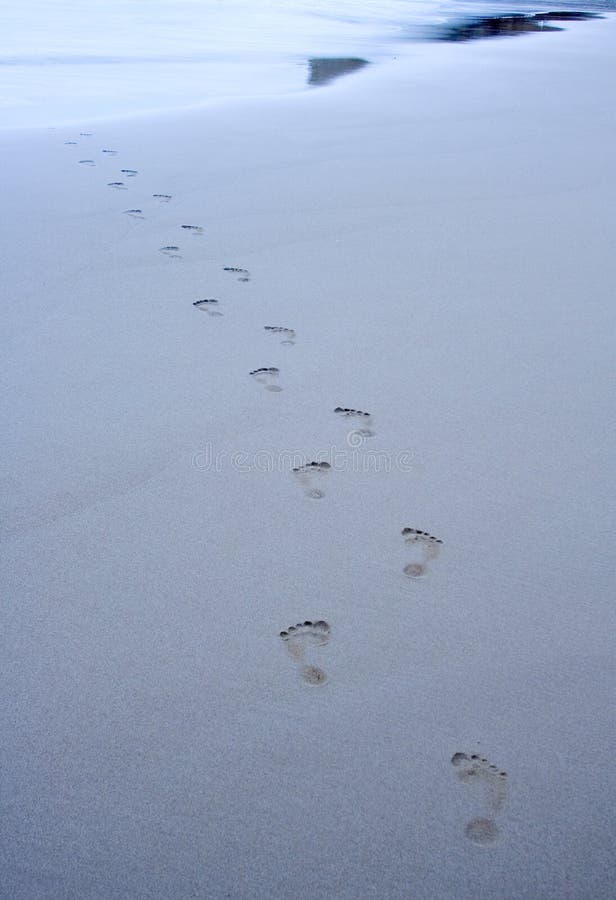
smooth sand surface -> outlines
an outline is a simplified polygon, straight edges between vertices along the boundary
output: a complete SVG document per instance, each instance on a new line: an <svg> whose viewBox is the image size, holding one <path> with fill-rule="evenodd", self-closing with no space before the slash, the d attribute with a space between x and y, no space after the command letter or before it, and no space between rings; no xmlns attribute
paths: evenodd
<svg viewBox="0 0 616 900"><path fill-rule="evenodd" d="M363 72L301 96L227 105L151 121L84 123L83 129L3 134L3 324L8 412L4 441L2 770L4 830L1 895L12 900L43 898L353 898L601 898L613 891L613 651L612 509L608 500L614 469L613 410L610 402L614 325L615 18L517 40L418 48L418 58ZM290 470L297 460L329 460L315 501ZM371 412L374 435L352 448L354 420L333 413L337 406ZM304 620L326 620L328 633L280 640L278 632ZM442 542L436 556L404 541L402 527L424 530ZM279 368L276 392L248 374L262 367ZM295 345L283 345L267 324L295 329ZM302 679L303 664L327 673L313 685ZM216 317L192 306L205 298L218 299ZM407 578L403 568L426 562L426 578Z"/></svg>

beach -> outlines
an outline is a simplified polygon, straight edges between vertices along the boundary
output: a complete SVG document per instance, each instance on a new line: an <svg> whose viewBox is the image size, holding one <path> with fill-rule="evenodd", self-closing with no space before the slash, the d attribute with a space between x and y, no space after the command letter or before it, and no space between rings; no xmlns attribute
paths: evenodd
<svg viewBox="0 0 616 900"><path fill-rule="evenodd" d="M459 44L417 45L416 53L293 95L215 100L200 110L0 132L4 163L3 195L5 414L2 541L4 699L0 707L5 832L0 896L13 899L201 898L580 900L613 896L613 569L609 545L613 527L614 423L613 408L615 115L609 91L615 75L616 16L608 15L555 33Z"/></svg>

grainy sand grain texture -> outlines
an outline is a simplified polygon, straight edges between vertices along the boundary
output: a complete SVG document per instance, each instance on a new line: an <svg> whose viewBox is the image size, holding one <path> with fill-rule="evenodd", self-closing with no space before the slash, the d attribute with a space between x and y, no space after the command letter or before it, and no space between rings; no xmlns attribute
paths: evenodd
<svg viewBox="0 0 616 900"><path fill-rule="evenodd" d="M610 17L548 36L418 49L417 58L372 68L301 96L217 105L195 114L3 135L3 318L5 385L2 648L3 896L15 900L150 898L495 900L585 900L609 895L613 806L613 574L610 556L614 454L612 397L614 306L615 19ZM302 677L278 635L290 622L328 622L331 639L305 649L306 664L328 675L317 689ZM418 551L401 537L403 527L421 530L441 542L419 579L404 576ZM314 461L329 462L318 503L299 489L290 470ZM355 443L335 408L369 411L374 434ZM247 373L278 368L283 391L264 391ZM460 752L481 760L461 784L450 762ZM286 346L264 328L279 323L296 334ZM202 316L193 304L208 297L223 316ZM490 764L507 772L506 793L491 773Z"/></svg>

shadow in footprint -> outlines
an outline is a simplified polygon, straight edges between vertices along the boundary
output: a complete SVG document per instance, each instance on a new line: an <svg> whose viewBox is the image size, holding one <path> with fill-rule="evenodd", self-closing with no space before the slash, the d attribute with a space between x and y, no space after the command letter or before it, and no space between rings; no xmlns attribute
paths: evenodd
<svg viewBox="0 0 616 900"><path fill-rule="evenodd" d="M298 667L300 676L308 685L317 686L324 685L328 680L327 674L319 667L307 660L307 650L324 646L329 642L330 630L329 624L325 620L312 621L307 621L290 626L285 631L281 631L279 635L285 644L291 657Z"/></svg>
<svg viewBox="0 0 616 900"><path fill-rule="evenodd" d="M204 230L203 227L194 225L181 225L180 227L184 230L192 234L197 235L202 235Z"/></svg>
<svg viewBox="0 0 616 900"><path fill-rule="evenodd" d="M312 461L301 466L292 468L292 472L302 488L306 496L312 499L321 499L326 495L321 486L323 478L331 471L331 466L328 462L322 461Z"/></svg>
<svg viewBox="0 0 616 900"><path fill-rule="evenodd" d="M401 532L406 545L411 549L413 559L404 568L404 574L411 578L419 578L425 576L428 570L428 562L436 558L439 554L443 541L423 531L414 528L404 527Z"/></svg>
<svg viewBox="0 0 616 900"><path fill-rule="evenodd" d="M169 203L172 198L172 195L162 194L153 194L152 197L157 200L161 203Z"/></svg>
<svg viewBox="0 0 616 900"><path fill-rule="evenodd" d="M226 266L222 270L229 273L234 273L239 275L238 281L243 282L250 282L250 274L248 270L242 268Z"/></svg>
<svg viewBox="0 0 616 900"><path fill-rule="evenodd" d="M145 217L141 209L130 209L124 211L124 214L128 215L134 218L145 219Z"/></svg>
<svg viewBox="0 0 616 900"><path fill-rule="evenodd" d="M452 756L451 763L457 770L457 776L465 784L481 784L484 791L488 815L471 819L465 826L465 836L474 843L480 845L487 845L493 843L498 837L500 833L495 821L495 816L501 811L505 804L507 796L507 773L499 769L487 759L475 754L469 755L462 752L457 752Z"/></svg>
<svg viewBox="0 0 616 900"><path fill-rule="evenodd" d="M264 386L266 391L273 392L280 392L284 389L278 384L279 374L279 369L275 367L262 367L249 372L250 376L256 381Z"/></svg>
<svg viewBox="0 0 616 900"><path fill-rule="evenodd" d="M218 317L224 315L217 308L219 301L213 298L199 300L193 302L193 306L197 309L208 314L210 316Z"/></svg>
<svg viewBox="0 0 616 900"><path fill-rule="evenodd" d="M375 436L375 432L372 428L372 417L370 413L364 411L351 408L336 407L334 412L338 417L351 420L360 424L360 426L347 434L347 442L352 446L358 446L365 439Z"/></svg>
<svg viewBox="0 0 616 900"><path fill-rule="evenodd" d="M264 326L264 330L271 334L282 336L281 345L285 345L290 346L295 344L296 333L295 330L281 326Z"/></svg>
<svg viewBox="0 0 616 900"><path fill-rule="evenodd" d="M168 245L160 248L160 252L167 256L171 258L175 258L180 259L182 258L178 251L179 251L180 247L173 245Z"/></svg>
<svg viewBox="0 0 616 900"><path fill-rule="evenodd" d="M89 166L91 167L96 165L95 161L90 159L83 159L85 160L80 160L79 163L80 165Z"/></svg>

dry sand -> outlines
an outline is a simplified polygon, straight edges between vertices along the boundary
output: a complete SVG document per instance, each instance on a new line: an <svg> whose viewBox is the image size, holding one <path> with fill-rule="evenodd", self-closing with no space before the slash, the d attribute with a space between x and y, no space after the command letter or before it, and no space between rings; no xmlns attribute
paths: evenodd
<svg viewBox="0 0 616 900"><path fill-rule="evenodd" d="M190 115L84 125L82 129L5 133L2 233L8 410L5 444L2 760L4 832L1 895L12 900L116 898L516 898L597 898L611 895L613 788L611 485L614 473L613 416L608 388L613 362L614 292L615 18L517 40L419 48L416 59L375 68L301 96L219 105ZM367 423L333 413L337 406L371 413L371 437L346 436ZM328 622L285 640L277 633L305 620ZM425 531L443 543L404 542L403 527ZM291 467L325 459L332 469L293 476ZM264 325L296 330L291 345ZM423 579L404 576L408 564L428 567ZM192 306L201 299L218 299L206 313Z"/></svg>

